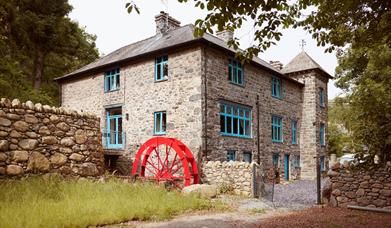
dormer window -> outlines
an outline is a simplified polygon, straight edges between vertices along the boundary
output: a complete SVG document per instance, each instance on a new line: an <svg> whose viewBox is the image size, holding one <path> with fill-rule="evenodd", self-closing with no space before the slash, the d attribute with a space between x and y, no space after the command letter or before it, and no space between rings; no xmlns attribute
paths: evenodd
<svg viewBox="0 0 391 228"><path fill-rule="evenodd" d="M121 69L118 68L105 72L104 77L104 91L107 92L118 90L120 89L120 70Z"/></svg>
<svg viewBox="0 0 391 228"><path fill-rule="evenodd" d="M241 63L238 61L230 58L229 60L228 69L228 80L233 83L235 84L242 85L244 84L243 72L243 68Z"/></svg>
<svg viewBox="0 0 391 228"><path fill-rule="evenodd" d="M166 55L167 56L162 56L155 59L155 81L163 81L168 79L168 56Z"/></svg>

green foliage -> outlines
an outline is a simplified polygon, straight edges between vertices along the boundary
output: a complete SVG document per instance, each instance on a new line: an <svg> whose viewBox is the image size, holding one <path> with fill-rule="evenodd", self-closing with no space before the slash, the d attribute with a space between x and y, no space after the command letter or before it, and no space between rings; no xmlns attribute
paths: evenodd
<svg viewBox="0 0 391 228"><path fill-rule="evenodd" d="M375 155L379 156L381 162L391 161L391 63L391 49L389 45L381 42L365 45L361 44L354 44L346 52L341 52L338 57L339 61L339 65L336 70L338 79L337 85L346 90L348 94L347 98L351 110L349 114L352 121L350 126L355 143L362 145L358 153L363 158L365 153L371 155L365 158L371 164Z"/></svg>
<svg viewBox="0 0 391 228"><path fill-rule="evenodd" d="M54 105L58 103L58 90L57 85L53 82L53 78L61 76L85 65L98 58L98 52L95 46L95 41L96 37L87 33L76 23L71 21L67 16L72 8L66 0L11 0L11 1L0 1L0 51L3 58L0 59L0 96L11 98L18 98L24 101L30 100L47 104Z"/></svg>
<svg viewBox="0 0 391 228"><path fill-rule="evenodd" d="M101 224L109 224L132 220L156 220L167 219L176 214L194 210L202 210L212 208L211 203L207 200L198 198L191 196L184 196L175 191L169 192L162 188L155 185L143 184L132 184L124 183L122 180L112 179L102 183L90 180L67 181L56 179L43 180L39 178L30 178L22 181L9 180L0 182L0 227L80 227L95 226Z"/></svg>

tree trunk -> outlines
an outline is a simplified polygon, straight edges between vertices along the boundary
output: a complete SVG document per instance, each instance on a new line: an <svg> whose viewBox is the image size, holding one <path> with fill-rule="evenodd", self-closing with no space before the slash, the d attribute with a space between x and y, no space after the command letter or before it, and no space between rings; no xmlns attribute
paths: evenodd
<svg viewBox="0 0 391 228"><path fill-rule="evenodd" d="M42 82L43 73L44 63L44 53L41 49L37 49L35 54L34 65L33 86L34 90L38 90L41 88Z"/></svg>

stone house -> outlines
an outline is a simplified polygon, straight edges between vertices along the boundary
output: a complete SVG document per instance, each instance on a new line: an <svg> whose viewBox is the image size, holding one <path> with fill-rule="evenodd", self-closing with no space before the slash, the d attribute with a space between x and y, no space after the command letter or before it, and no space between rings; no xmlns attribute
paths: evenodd
<svg viewBox="0 0 391 228"><path fill-rule="evenodd" d="M228 31L218 32L217 37L207 33L200 37L194 37L194 25L180 26L180 22L162 12L155 17L157 35L121 48L69 74L56 79L61 89L61 102L63 107L94 113L101 118L103 141L107 161L120 167L131 167L128 163L139 147L148 139L157 135L177 138L188 146L198 161L217 160L223 161L232 160L263 163L265 167L278 166L285 180L299 178L314 178L316 161L314 157L319 155L323 168L326 161L327 147L327 84L331 76L303 51L284 67L278 62L268 63L256 57L249 63L243 65L234 58L235 52L226 45L226 41L233 38L233 33Z"/></svg>

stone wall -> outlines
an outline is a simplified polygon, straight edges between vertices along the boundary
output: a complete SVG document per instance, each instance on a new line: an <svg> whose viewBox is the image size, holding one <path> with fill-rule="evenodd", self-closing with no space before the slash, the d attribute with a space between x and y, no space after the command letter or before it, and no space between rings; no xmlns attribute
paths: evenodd
<svg viewBox="0 0 391 228"><path fill-rule="evenodd" d="M334 206L346 207L348 205L353 205L373 207L391 209L391 164L390 164L384 168L380 168L376 170L354 170L348 167L343 167L337 162L328 173L332 184L331 189L330 204Z"/></svg>
<svg viewBox="0 0 391 228"><path fill-rule="evenodd" d="M103 153L101 143L101 137L98 118L90 114L77 112L62 108L57 108L39 104L34 104L30 101L23 103L16 99L12 101L2 98L0 101L0 177L11 176L21 176L26 174L59 173L66 175L89 176L96 176L103 173Z"/></svg>
<svg viewBox="0 0 391 228"><path fill-rule="evenodd" d="M204 177L203 178L204 182L211 184L217 185L219 188L223 188L227 189L232 188L233 192L238 195L248 196L252 196L256 193L253 192L253 175L252 168L255 163L249 163L233 161L228 162L212 161L208 161L203 164L202 168Z"/></svg>

